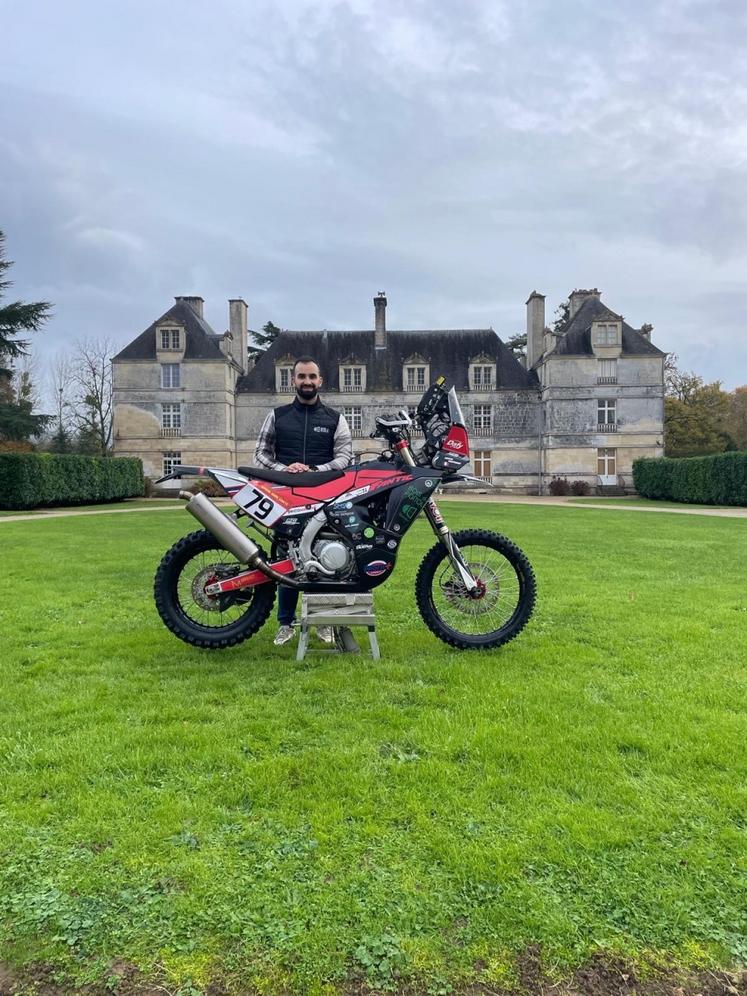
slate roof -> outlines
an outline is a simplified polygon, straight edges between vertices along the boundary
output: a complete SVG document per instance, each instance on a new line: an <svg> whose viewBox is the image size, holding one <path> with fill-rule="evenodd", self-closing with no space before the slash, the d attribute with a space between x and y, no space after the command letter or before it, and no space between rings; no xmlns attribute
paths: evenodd
<svg viewBox="0 0 747 996"><path fill-rule="evenodd" d="M596 297L585 299L573 317L560 331L562 336L557 339L556 347L552 355L594 355L591 340L591 323L598 319L620 320L621 316L613 312ZM622 355L664 355L663 351L658 348L642 335L640 331L633 328L623 321L622 326Z"/></svg>
<svg viewBox="0 0 747 996"><path fill-rule="evenodd" d="M158 325L172 321L184 326L186 335L185 359L221 359L225 362L227 358L221 351L219 345L220 335L216 334L209 324L196 313L190 305L183 301L177 301L173 306L116 355L112 360L157 360L155 330Z"/></svg>
<svg viewBox="0 0 747 996"><path fill-rule="evenodd" d="M347 331L283 331L260 358L255 367L239 380L236 391L251 393L273 393L275 389L275 363L286 357L312 356L319 362L326 390L339 390L339 365L349 363L366 364L367 391L386 391L401 388L403 366L416 356L429 363L431 381L442 374L449 385L463 391L468 390L468 363L476 357L488 357L496 363L496 388L515 390L536 389L538 382L535 374L524 369L513 354L492 329L450 329L409 331L386 330L386 349L375 349L373 330Z"/></svg>

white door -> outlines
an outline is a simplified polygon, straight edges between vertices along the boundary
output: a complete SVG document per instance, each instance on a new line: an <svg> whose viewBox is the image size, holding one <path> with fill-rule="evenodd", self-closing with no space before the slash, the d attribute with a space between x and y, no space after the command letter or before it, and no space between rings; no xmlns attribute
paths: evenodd
<svg viewBox="0 0 747 996"><path fill-rule="evenodd" d="M598 448L598 473L601 486L617 485L616 462L616 450L613 448Z"/></svg>

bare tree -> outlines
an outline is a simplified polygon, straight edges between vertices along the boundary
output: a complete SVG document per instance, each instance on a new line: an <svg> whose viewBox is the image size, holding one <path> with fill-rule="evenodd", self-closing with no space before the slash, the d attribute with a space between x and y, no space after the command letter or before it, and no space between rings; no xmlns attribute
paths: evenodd
<svg viewBox="0 0 747 996"><path fill-rule="evenodd" d="M112 388L111 358L117 348L114 342L108 337L93 339L89 338L76 341L71 359L71 380L74 390L74 397L70 407L81 449L99 455L107 455L111 444L113 399Z"/></svg>
<svg viewBox="0 0 747 996"><path fill-rule="evenodd" d="M73 443L72 437L76 423L73 417L73 410L76 387L73 382L73 364L71 354L58 351L48 366L46 381L46 393L54 408L55 415L51 427L50 447L53 452L64 453L69 452Z"/></svg>

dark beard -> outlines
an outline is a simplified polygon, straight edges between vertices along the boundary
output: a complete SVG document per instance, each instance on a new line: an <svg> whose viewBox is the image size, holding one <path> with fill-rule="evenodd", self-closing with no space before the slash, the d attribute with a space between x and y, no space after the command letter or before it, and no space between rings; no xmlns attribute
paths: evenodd
<svg viewBox="0 0 747 996"><path fill-rule="evenodd" d="M296 392L299 398L306 401L316 399L318 392L317 386L313 385L305 385L301 388L297 388Z"/></svg>

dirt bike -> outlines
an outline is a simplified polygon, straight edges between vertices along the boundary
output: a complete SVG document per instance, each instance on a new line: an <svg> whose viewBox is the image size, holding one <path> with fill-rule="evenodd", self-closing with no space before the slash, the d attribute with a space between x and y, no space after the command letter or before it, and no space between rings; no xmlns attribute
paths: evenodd
<svg viewBox="0 0 747 996"><path fill-rule="evenodd" d="M470 478L458 473L469 462L469 440L457 395L440 377L422 396L415 417L426 441L418 452L413 451L411 432L414 423L406 411L376 418L371 438L385 440L387 447L378 458L333 471L293 473L254 467L223 468L178 466L157 483L184 476L207 476L219 484L239 508L230 517L205 495L181 491L187 509L205 528L181 538L165 555L158 568L154 588L156 606L164 623L179 638L198 647L214 649L232 646L254 635L270 616L278 583L309 593L368 592L392 577L403 537L422 512L439 540L422 559L415 582L416 601L424 622L438 638L458 649L496 648L512 639L524 628L533 611L536 589L532 567L524 553L506 537L483 529L467 529L451 533L432 495L438 488ZM239 526L245 518L271 549L269 554Z"/></svg>

